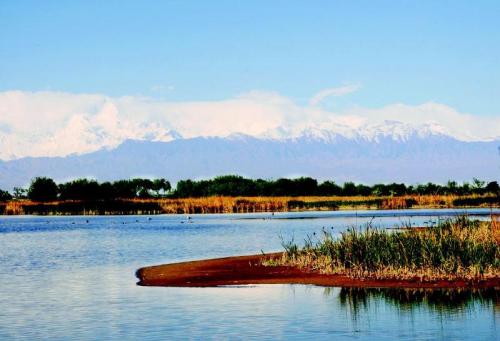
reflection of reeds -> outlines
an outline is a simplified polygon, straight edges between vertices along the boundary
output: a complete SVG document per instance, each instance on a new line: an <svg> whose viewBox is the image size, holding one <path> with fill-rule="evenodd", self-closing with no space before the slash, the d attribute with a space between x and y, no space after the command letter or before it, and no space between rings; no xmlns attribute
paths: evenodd
<svg viewBox="0 0 500 341"><path fill-rule="evenodd" d="M283 258L278 264L292 265L319 271L325 273L340 273L359 278L382 278L431 280L460 278L470 280L492 277L500 277L500 245L495 238L498 227L494 221L486 222L472 221L465 217L461 217L424 229L407 229L396 232L376 229L368 226L364 229L350 228L338 238L334 238L329 231L323 230L323 238L314 243L311 239L307 239L304 248L299 248L295 243L284 243L285 251Z"/></svg>
<svg viewBox="0 0 500 341"><path fill-rule="evenodd" d="M387 302L406 310L410 310L417 307L424 306L435 311L446 312L466 308L471 305L476 303L497 305L500 301L500 288L475 289L471 288L447 289L429 289L377 288L347 288L341 288L338 298L342 306L351 308L354 313L358 312L360 308L367 308L370 302L383 299Z"/></svg>

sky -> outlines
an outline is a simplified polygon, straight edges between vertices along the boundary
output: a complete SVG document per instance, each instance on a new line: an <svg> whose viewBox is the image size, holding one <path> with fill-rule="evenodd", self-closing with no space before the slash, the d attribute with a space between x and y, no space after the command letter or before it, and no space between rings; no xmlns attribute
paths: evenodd
<svg viewBox="0 0 500 341"><path fill-rule="evenodd" d="M500 137L500 24L500 1L164 1L20 1L0 1L0 160L32 155L65 155L72 152L85 152L116 144L126 138L168 140L178 135L185 137L239 133L262 135L279 128L301 129L311 126L333 129L344 124L357 129L361 124L397 120L410 124L436 124L455 137L466 140L482 140ZM68 143L60 147L54 136L66 136Z"/></svg>

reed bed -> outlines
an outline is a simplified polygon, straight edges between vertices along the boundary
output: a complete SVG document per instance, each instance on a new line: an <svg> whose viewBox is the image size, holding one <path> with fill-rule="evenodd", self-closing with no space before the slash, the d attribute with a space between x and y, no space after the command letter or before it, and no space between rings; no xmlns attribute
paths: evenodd
<svg viewBox="0 0 500 341"><path fill-rule="evenodd" d="M291 265L323 273L342 274L357 278L437 280L441 279L464 279L471 280L495 277L500 277L500 251L498 222L494 220L481 222L471 220L466 217L461 217L424 229L405 229L401 231L390 231L374 228L369 225L362 229L351 228L341 234L339 238L334 238L329 231L323 229L323 236L314 243L310 237L301 248L294 241L283 243L285 251L281 259L271 261L266 265Z"/></svg>
<svg viewBox="0 0 500 341"><path fill-rule="evenodd" d="M20 215L24 214L23 203L24 205L25 201L10 201L6 203L5 202L2 212L2 214L11 215Z"/></svg>
<svg viewBox="0 0 500 341"><path fill-rule="evenodd" d="M216 196L196 198L167 198L135 199L93 200L88 201L76 200L57 201L44 203L25 200L12 200L0 206L0 214L86 214L176 214L231 213L278 212L303 211L311 210L322 211L357 209L394 209L427 208L480 207L500 207L500 197L489 195L470 195L466 196L442 195L375 196L312 196L286 197L238 197Z"/></svg>
<svg viewBox="0 0 500 341"><path fill-rule="evenodd" d="M500 199L492 195L470 195L466 196L442 195L416 195L414 196L387 197L369 196L310 196L288 197L231 197L217 196L197 198L151 199L134 199L133 202L157 202L161 207L164 213L180 213L184 214L203 213L242 213L265 212L281 212L315 210L369 209L393 209L426 208L481 207L500 207Z"/></svg>

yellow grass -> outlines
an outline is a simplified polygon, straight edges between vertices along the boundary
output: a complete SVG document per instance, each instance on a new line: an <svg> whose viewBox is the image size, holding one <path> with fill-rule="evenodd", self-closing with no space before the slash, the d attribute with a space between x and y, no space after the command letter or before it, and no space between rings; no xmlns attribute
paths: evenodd
<svg viewBox="0 0 500 341"><path fill-rule="evenodd" d="M9 201L11 202L7 202L5 209L5 214L10 215L20 215L24 214L23 205L24 202L22 201Z"/></svg>
<svg viewBox="0 0 500 341"><path fill-rule="evenodd" d="M126 203L146 203L151 204L150 210L165 214L224 213L280 212L316 210L332 210L337 209L341 210L358 209L395 209L418 208L454 208L453 200L458 199L493 198L492 194L482 196L476 195L460 196L452 195L408 195L399 197L388 196L384 197L370 196L353 196L349 197L339 196L259 197L233 197L215 196L199 198L155 199L121 199ZM64 211L63 203L85 204L81 201L56 201L48 203L33 202L28 200L12 200L5 205L4 214L23 214L24 210L28 211L36 205L41 205L47 208L55 214L65 214L65 212L58 212L58 205ZM130 205L125 205L124 210L130 209ZM484 204L478 207L490 207Z"/></svg>
<svg viewBox="0 0 500 341"><path fill-rule="evenodd" d="M312 210L331 210L331 206L324 203L336 203L339 209L396 209L417 208L454 208L453 200L460 198L479 198L479 195L458 196L454 195L408 195L397 197L357 196L310 196L288 197L229 197L217 196L198 198L156 199L133 199L133 201L144 202L158 202L165 213L241 213L264 212L277 212ZM288 203L292 201L300 201L306 203L314 204L310 208L290 209ZM411 206L407 204L410 200L414 202ZM487 195L481 197L490 197Z"/></svg>

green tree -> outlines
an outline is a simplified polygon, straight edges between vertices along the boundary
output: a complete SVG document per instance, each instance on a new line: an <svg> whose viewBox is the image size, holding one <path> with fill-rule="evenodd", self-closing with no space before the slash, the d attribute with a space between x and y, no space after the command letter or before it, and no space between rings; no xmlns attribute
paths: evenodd
<svg viewBox="0 0 500 341"><path fill-rule="evenodd" d="M352 182L345 182L343 185L342 191L342 195L345 196L353 196L357 195L357 189L356 185Z"/></svg>
<svg viewBox="0 0 500 341"><path fill-rule="evenodd" d="M12 195L7 191L1 190L0 188L0 201L7 201L12 199Z"/></svg>
<svg viewBox="0 0 500 341"><path fill-rule="evenodd" d="M177 183L176 188L174 195L176 197L186 198L189 197L197 197L201 196L201 194L199 190L199 185L198 187L199 182L190 180L191 179L186 179L188 180L181 180Z"/></svg>
<svg viewBox="0 0 500 341"><path fill-rule="evenodd" d="M159 178L161 179L154 179L152 185L152 189L155 193L157 197L159 197L166 194L171 190L171 186L170 182L163 178Z"/></svg>
<svg viewBox="0 0 500 341"><path fill-rule="evenodd" d="M459 192L458 185L456 181L449 180L446 185L445 188L446 194L456 194Z"/></svg>
<svg viewBox="0 0 500 341"><path fill-rule="evenodd" d="M102 195L100 186L98 182L94 180L82 179L76 179L76 180L59 185L59 192L61 200L95 200L99 199Z"/></svg>
<svg viewBox="0 0 500 341"><path fill-rule="evenodd" d="M32 181L30 186L28 190L28 197L30 200L44 202L53 201L57 199L58 187L54 181L50 178L44 177L35 177Z"/></svg>
<svg viewBox="0 0 500 341"><path fill-rule="evenodd" d="M368 186L362 184L358 184L357 186L356 184L356 195L358 195L367 196L371 194L372 190L372 188Z"/></svg>
<svg viewBox="0 0 500 341"><path fill-rule="evenodd" d="M26 199L27 197L27 190L24 188L18 187L14 187L13 190L13 197L16 199Z"/></svg>
<svg viewBox="0 0 500 341"><path fill-rule="evenodd" d="M484 188L485 182L480 180L476 178L473 178L473 183L472 188L473 186L473 192L478 194L482 194L484 192Z"/></svg>
<svg viewBox="0 0 500 341"><path fill-rule="evenodd" d="M487 184L485 188L485 192L500 195L500 187L497 181L492 181Z"/></svg>
<svg viewBox="0 0 500 341"><path fill-rule="evenodd" d="M318 189L319 195L328 196L332 196L341 195L342 191L342 188L333 181L325 181L318 186Z"/></svg>

